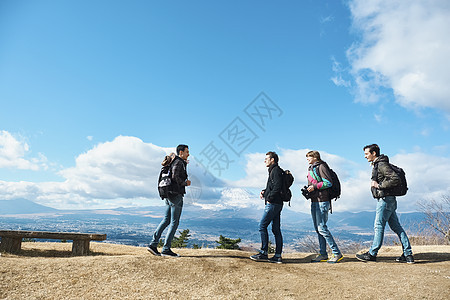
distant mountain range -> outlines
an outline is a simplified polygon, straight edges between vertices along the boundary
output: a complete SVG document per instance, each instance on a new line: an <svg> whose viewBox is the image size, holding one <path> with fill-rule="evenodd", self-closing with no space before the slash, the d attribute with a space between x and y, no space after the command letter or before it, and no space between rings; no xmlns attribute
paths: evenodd
<svg viewBox="0 0 450 300"><path fill-rule="evenodd" d="M13 230L21 229L28 230L73 231L106 233L110 242L134 245L142 245L147 244L152 233L161 220L164 213L164 206L87 210L59 210L51 208L23 199L15 200L0 200L0 229ZM262 209L247 208L241 209L227 209L215 211L203 210L198 207L186 205L183 209L183 213L180 223L179 230L190 229L191 237L191 243L214 246L219 234L232 238L241 238L244 244L257 244L261 241L258 229L258 223L262 214ZM373 237L373 224L375 212L334 212L329 217L328 225L333 234L342 241L368 242ZM315 236L310 214L295 212L285 208L282 213L282 228L285 244L293 246L307 236ZM423 213L400 213L399 217L404 228L410 232L414 232L417 227L424 219Z"/></svg>
<svg viewBox="0 0 450 300"><path fill-rule="evenodd" d="M16 199L14 200L0 200L0 215L11 214L30 214L43 213L54 212L58 210L52 208L35 203L35 202L24 199Z"/></svg>

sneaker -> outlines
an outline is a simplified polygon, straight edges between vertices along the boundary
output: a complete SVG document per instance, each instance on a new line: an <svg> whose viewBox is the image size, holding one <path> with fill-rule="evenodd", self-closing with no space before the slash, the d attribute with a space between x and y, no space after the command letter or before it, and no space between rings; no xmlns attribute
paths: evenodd
<svg viewBox="0 0 450 300"><path fill-rule="evenodd" d="M172 251L172 250L168 249L170 250L165 250L161 252L162 257L163 256L178 257L180 256Z"/></svg>
<svg viewBox="0 0 450 300"><path fill-rule="evenodd" d="M328 257L327 255L323 255L321 254L319 255L315 258L310 261L313 263L320 262L324 262L328 261Z"/></svg>
<svg viewBox="0 0 450 300"><path fill-rule="evenodd" d="M414 264L415 262L413 256L414 255L410 255L406 256L406 263L410 264Z"/></svg>
<svg viewBox="0 0 450 300"><path fill-rule="evenodd" d="M260 253L258 253L258 254L250 256L250 260L251 259L255 261L268 261L268 255Z"/></svg>
<svg viewBox="0 0 450 300"><path fill-rule="evenodd" d="M156 256L160 256L161 254L157 249L157 247L151 246L151 245L147 247L147 250L151 253Z"/></svg>
<svg viewBox="0 0 450 300"><path fill-rule="evenodd" d="M401 256L396 259L396 262L407 263L412 264L416 263L414 261L414 259L412 255L409 255L405 257L405 256L403 253Z"/></svg>
<svg viewBox="0 0 450 300"><path fill-rule="evenodd" d="M358 260L366 262L367 261L376 261L376 256L373 256L368 252L361 254L356 254L356 257Z"/></svg>
<svg viewBox="0 0 450 300"><path fill-rule="evenodd" d="M334 253L332 256L328 261L328 263L337 263L342 260L344 256L343 257L342 253L340 253L336 255Z"/></svg>
<svg viewBox="0 0 450 300"><path fill-rule="evenodd" d="M282 262L282 258L280 257L276 257L274 256L270 258L269 261L269 262L274 263L281 264Z"/></svg>
<svg viewBox="0 0 450 300"><path fill-rule="evenodd" d="M396 262L398 262L405 263L406 262L406 258L404 254L403 253L400 257L396 258Z"/></svg>

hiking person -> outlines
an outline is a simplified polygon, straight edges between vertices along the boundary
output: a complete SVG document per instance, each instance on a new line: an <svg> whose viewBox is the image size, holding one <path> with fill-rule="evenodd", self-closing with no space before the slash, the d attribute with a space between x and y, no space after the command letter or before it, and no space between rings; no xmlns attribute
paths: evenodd
<svg viewBox="0 0 450 300"><path fill-rule="evenodd" d="M178 227L183 205L183 198L185 193L185 187L191 185L191 181L188 178L186 169L187 165L187 159L189 156L189 149L187 145L179 144L176 150L177 154L170 163L167 155L162 164L168 164L170 165L172 177L171 194L164 199L166 207L165 216L157 228L153 235L152 241L148 247L148 251L155 255L178 257L179 255L175 253L171 250L171 244ZM169 226L161 253L158 252L157 247L160 238L164 230Z"/></svg>
<svg viewBox="0 0 450 300"><path fill-rule="evenodd" d="M259 231L261 235L261 248L258 254L250 256L250 259L257 261L268 261L274 263L282 263L281 252L282 254L283 239L280 226L281 214L283 206L283 201L281 198L281 191L283 182L283 170L278 166L279 156L274 152L271 151L266 153L264 162L268 170L269 174L266 186L266 188L260 192L260 198L265 200L265 207L263 215L259 224ZM272 223L272 231L275 237L276 247L274 256L269 259L268 256L269 238L267 229L270 223Z"/></svg>
<svg viewBox="0 0 450 300"><path fill-rule="evenodd" d="M390 227L398 236L403 248L403 254L395 260L398 262L414 263L414 259L412 253L411 245L406 233L400 224L396 213L397 205L396 196L390 194L390 189L397 186L400 182L400 176L390 167L388 155L380 154L380 147L376 144L372 144L364 147L364 157L373 165L371 180L371 190L374 198L377 199L376 213L374 225L374 237L372 246L368 252L361 254L356 254L356 258L361 261L376 261L377 254L382 245L386 221Z"/></svg>
<svg viewBox="0 0 450 300"><path fill-rule="evenodd" d="M308 181L307 191L311 200L311 214L315 230L317 232L319 243L319 255L310 261L313 262L321 262L336 263L342 260L343 256L327 226L328 217L328 213L331 203L330 190L329 190L332 185L330 170L327 164L322 160L318 151L310 151L305 155L309 164L307 177ZM327 243L332 251L332 255L329 260L326 247Z"/></svg>

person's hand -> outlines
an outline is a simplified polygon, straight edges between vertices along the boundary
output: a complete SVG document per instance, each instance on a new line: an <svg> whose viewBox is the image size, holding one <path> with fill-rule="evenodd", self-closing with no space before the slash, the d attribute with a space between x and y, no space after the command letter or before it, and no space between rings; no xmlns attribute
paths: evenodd
<svg viewBox="0 0 450 300"><path fill-rule="evenodd" d="M186 186L190 186L191 185L191 181L190 180L186 180Z"/></svg>
<svg viewBox="0 0 450 300"><path fill-rule="evenodd" d="M314 191L314 187L315 186L311 185L309 186L308 186L307 190L309 191L307 192L311 192Z"/></svg>
<svg viewBox="0 0 450 300"><path fill-rule="evenodd" d="M372 181L371 183L371 187L379 188L379 184L375 181Z"/></svg>
<svg viewBox="0 0 450 300"><path fill-rule="evenodd" d="M261 191L260 195L260 199L263 199L264 195L264 191Z"/></svg>

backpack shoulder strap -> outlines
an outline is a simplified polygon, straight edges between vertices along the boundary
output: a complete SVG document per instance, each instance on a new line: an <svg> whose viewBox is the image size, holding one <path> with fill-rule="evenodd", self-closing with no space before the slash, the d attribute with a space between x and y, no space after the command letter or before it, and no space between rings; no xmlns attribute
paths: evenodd
<svg viewBox="0 0 450 300"><path fill-rule="evenodd" d="M323 182L323 179L320 173L320 167L321 165L325 165L325 167L329 168L327 164L326 163L326 162L321 161L323 162L319 164L312 169L316 169L316 173L320 180L318 181Z"/></svg>

